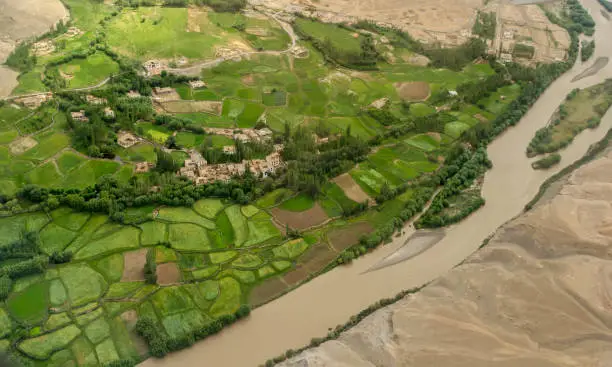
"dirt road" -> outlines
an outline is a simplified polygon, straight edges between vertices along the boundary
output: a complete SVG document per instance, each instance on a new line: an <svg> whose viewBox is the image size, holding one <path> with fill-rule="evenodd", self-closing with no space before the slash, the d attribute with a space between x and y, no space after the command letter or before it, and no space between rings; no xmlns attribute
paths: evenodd
<svg viewBox="0 0 612 367"><path fill-rule="evenodd" d="M551 115L572 89L590 86L612 76L612 63L593 75L572 83L572 78L591 64L577 66L559 79L543 94L517 126L510 129L489 146L488 152L494 166L485 176L482 193L488 204L462 222L448 229L444 239L410 260L375 271L363 273L401 247L414 230L406 227L403 235L394 239L392 243L356 261L350 266L337 268L319 277L290 293L253 311L249 319L239 322L215 336L198 343L191 348L172 354L162 360L148 359L141 366L165 366L206 365L230 367L255 366L287 350L308 344L312 337L325 335L327 331L379 299L392 296L403 290L423 285L441 276L472 254L486 238L501 225L520 213L525 205L536 193L544 180L583 155L590 144L601 139L612 126L612 114L606 114L598 128L581 133L562 154L563 158L559 166L549 171L536 171L530 168L531 161L525 156L525 149L535 132L546 123ZM595 58L612 56L612 44L606 39L612 31L612 25L600 12L600 5L594 0L582 1L597 22Z"/></svg>

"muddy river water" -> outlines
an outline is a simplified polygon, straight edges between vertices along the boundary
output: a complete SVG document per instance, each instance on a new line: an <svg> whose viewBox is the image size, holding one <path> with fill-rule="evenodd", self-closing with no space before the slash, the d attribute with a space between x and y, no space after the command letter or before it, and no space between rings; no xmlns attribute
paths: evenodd
<svg viewBox="0 0 612 367"><path fill-rule="evenodd" d="M329 329L345 322L353 315L382 298L391 297L403 290L420 286L444 274L477 250L483 240L504 223L519 214L525 205L537 192L544 180L585 154L589 145L601 139L612 126L612 113L606 114L597 129L584 131L574 141L572 145L563 151L561 164L548 171L535 171L530 167L531 159L526 158L525 149L537 130L545 125L554 111L572 89L588 87L612 76L612 62L594 74L572 83L572 79L590 66L600 57L612 57L612 42L607 38L612 32L612 23L603 16L596 0L582 0L598 24L595 35L596 49L594 57L585 64L577 63L574 68L554 82L516 126L508 130L489 146L488 152L494 166L485 176L483 189L486 205L464 221L447 229L445 237L434 245L408 260L371 271L367 271L402 246L414 231L411 227L406 227L403 234L391 243L356 261L351 265L334 269L276 300L254 310L249 318L230 327L219 334L198 343L188 349L172 354L161 360L149 359L142 366L218 366L231 367L256 366L288 349L301 347L309 343L311 338L325 336Z"/></svg>

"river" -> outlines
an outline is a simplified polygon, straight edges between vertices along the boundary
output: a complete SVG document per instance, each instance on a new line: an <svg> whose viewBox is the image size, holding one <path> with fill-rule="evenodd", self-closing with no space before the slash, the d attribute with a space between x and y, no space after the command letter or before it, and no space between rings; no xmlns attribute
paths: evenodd
<svg viewBox="0 0 612 367"><path fill-rule="evenodd" d="M488 146L488 153L494 167L486 173L483 188L486 205L464 221L447 229L445 238L415 257L395 265L368 272L371 267L403 245L414 230L409 227L389 245L384 246L347 266L339 267L315 279L282 297L254 310L250 317L199 343L188 349L172 354L161 360L149 359L141 365L146 367L161 366L167 367L195 365L233 367L256 366L288 349L301 347L309 343L312 338L325 336L329 329L346 322L350 317L380 299L393 296L402 290L421 286L443 275L478 249L481 243L501 225L521 213L525 204L536 194L543 181L585 154L589 145L601 139L612 126L612 114L607 112L598 128L581 133L568 148L563 151L561 164L548 171L534 171L524 151L537 130L545 125L554 111L572 89L588 87L612 76L612 62L594 75L572 83L574 77L589 66L599 57L612 57L612 43L605 39L612 33L612 25L600 12L600 5L594 0L584 0L583 4L591 13L597 24L595 37L597 46L594 57L584 65L579 62L567 73L554 82L516 126L511 128Z"/></svg>

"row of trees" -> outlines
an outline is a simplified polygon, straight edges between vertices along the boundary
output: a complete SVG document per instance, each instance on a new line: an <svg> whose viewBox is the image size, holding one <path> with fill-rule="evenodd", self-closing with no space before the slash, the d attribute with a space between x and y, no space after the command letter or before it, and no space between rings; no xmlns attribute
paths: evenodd
<svg viewBox="0 0 612 367"><path fill-rule="evenodd" d="M496 12L486 12L478 11L477 18L472 29L472 33L481 37L492 40L495 38L496 28Z"/></svg>

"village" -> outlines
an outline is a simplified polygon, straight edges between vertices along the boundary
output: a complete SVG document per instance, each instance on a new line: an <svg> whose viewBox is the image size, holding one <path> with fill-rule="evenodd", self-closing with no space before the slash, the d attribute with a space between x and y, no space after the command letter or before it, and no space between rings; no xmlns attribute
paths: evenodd
<svg viewBox="0 0 612 367"><path fill-rule="evenodd" d="M193 150L189 151L190 158L185 160L185 165L179 170L178 174L191 180L197 185L201 185L218 181L228 182L233 176L240 176L244 174L248 171L254 175L263 178L268 177L273 174L284 165L280 152L282 151L282 145L277 145L274 152L268 155L263 159L244 160L239 163L226 163L209 165L199 152Z"/></svg>

